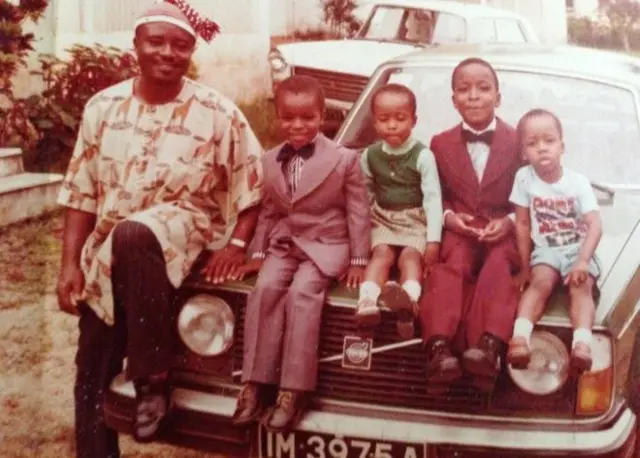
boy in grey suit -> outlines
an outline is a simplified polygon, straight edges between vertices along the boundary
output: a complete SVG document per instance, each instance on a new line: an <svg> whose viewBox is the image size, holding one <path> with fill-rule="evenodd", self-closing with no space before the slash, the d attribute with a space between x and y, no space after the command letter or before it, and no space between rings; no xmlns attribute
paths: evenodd
<svg viewBox="0 0 640 458"><path fill-rule="evenodd" d="M275 432L292 428L301 418L311 392L315 390L317 378L317 356L322 312L326 291L334 279L345 276L349 286L358 287L370 250L370 219L367 190L360 170L358 154L337 144L318 132L323 121L324 97L319 83L311 77L292 76L280 84L275 93L276 112L279 127L286 141L264 155L264 193L261 212L253 241L249 250L253 259L243 268L243 273L259 270L259 276L254 289L248 298L244 336L243 386L233 418L235 424L247 425L264 416L264 426ZM280 389L276 404L268 410L263 400L263 391L266 385L277 385Z"/></svg>

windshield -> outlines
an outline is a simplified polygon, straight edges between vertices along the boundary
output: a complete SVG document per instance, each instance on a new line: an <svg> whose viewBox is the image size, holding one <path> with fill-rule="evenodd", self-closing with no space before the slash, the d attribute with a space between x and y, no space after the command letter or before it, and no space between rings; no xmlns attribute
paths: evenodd
<svg viewBox="0 0 640 458"><path fill-rule="evenodd" d="M464 18L455 15L424 9L405 8L396 6L377 6L373 10L369 19L358 35L359 38L383 41L400 41L426 45L437 43L451 43L462 42L466 40L466 22Z"/></svg>
<svg viewBox="0 0 640 458"><path fill-rule="evenodd" d="M565 146L564 164L585 175L593 181L611 186L640 186L640 128L634 94L628 90L604 84L573 78L512 71L499 71L500 87L502 101L497 114L508 123L515 125L523 114L531 108L538 107L549 109L559 117L563 125ZM433 135L458 123L460 119L451 102L450 68L403 67L388 71L380 81L396 82L408 86L415 92L418 102L418 123L415 129L415 136L427 144ZM368 103L366 101L339 141L353 147L364 147L376 139L371 123Z"/></svg>

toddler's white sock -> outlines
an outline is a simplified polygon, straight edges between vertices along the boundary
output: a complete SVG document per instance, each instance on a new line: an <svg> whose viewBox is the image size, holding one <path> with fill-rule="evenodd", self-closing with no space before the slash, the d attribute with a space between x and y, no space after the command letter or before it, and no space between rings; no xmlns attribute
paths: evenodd
<svg viewBox="0 0 640 458"><path fill-rule="evenodd" d="M415 280L407 280L403 283L402 288L409 296L414 302L418 302L420 298L421 294L421 286L419 282Z"/></svg>
<svg viewBox="0 0 640 458"><path fill-rule="evenodd" d="M520 317L522 318L517 318L514 324L513 337L524 337L529 344L530 339L533 328L533 323L529 319Z"/></svg>
<svg viewBox="0 0 640 458"><path fill-rule="evenodd" d="M576 343L581 342L587 345L591 345L592 334L592 330L585 328L579 328L574 331L573 336L572 349Z"/></svg>
<svg viewBox="0 0 640 458"><path fill-rule="evenodd" d="M371 299L376 302L381 293L381 289L379 285L372 281L365 281L360 285L359 296L360 299L367 298Z"/></svg>

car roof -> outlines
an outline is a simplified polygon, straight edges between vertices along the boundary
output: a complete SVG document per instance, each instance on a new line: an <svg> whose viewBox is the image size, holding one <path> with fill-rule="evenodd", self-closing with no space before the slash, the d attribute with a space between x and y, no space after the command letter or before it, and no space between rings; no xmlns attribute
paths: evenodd
<svg viewBox="0 0 640 458"><path fill-rule="evenodd" d="M458 1L444 0L366 0L358 4L361 6L372 6L381 5L398 6L410 8L415 8L430 9L442 12L468 17L487 17L522 18L522 15L511 11L478 4L462 3Z"/></svg>
<svg viewBox="0 0 640 458"><path fill-rule="evenodd" d="M498 68L512 68L525 71L552 73L625 84L640 87L640 59L620 52L604 51L568 45L560 46L552 46L540 44L525 43L513 45L472 44L442 45L400 56L387 62L393 65L412 64L454 65L464 59L470 57L478 57L488 61L492 65Z"/></svg>

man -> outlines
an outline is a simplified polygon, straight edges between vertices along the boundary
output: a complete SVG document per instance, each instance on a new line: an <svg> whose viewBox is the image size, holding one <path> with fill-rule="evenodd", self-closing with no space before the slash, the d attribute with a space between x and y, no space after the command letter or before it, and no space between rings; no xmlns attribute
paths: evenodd
<svg viewBox="0 0 640 458"><path fill-rule="evenodd" d="M213 254L204 272L207 277L220 282L234 275L243 260L245 243L251 238L256 222L261 189L261 146L236 106L218 93L184 77L195 48L197 35L210 40L217 28L214 23L202 20L187 6L182 2L154 4L136 23L134 44L140 67L140 75L99 92L87 103L74 153L58 200L66 208L62 266L57 292L61 310L80 316L75 394L77 456L83 458L119 457L117 434L105 427L100 402L112 378L120 372L124 355L128 358L127 377L133 381L136 392L135 438L140 441L155 440L169 417L171 403L170 364L173 352L174 294L203 248L221 241L235 223L228 245Z"/></svg>

